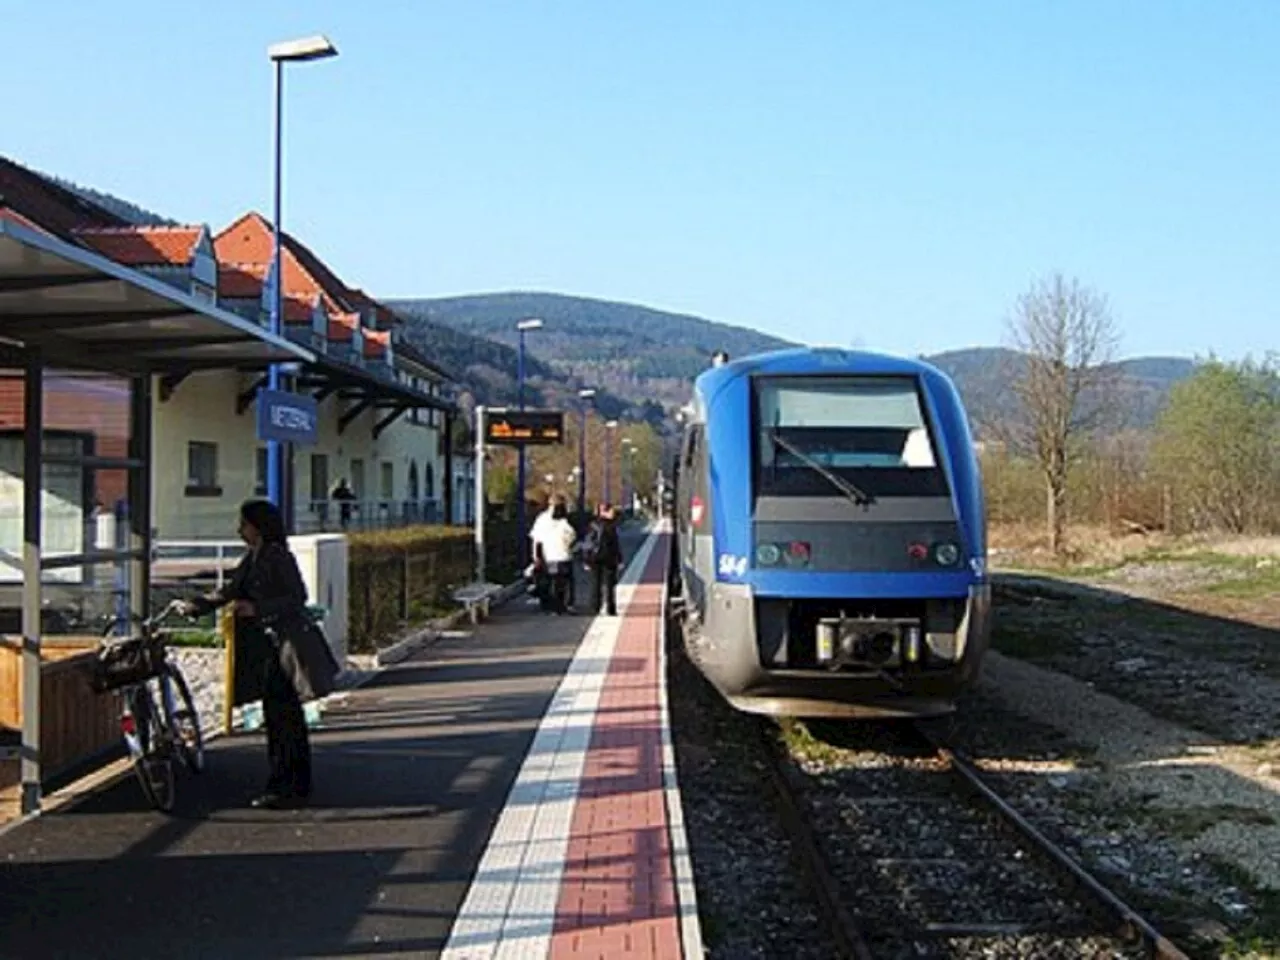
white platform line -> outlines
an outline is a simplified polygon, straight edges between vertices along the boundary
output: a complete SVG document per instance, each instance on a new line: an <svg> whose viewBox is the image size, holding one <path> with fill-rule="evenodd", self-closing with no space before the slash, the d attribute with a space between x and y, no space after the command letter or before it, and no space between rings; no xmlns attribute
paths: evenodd
<svg viewBox="0 0 1280 960"><path fill-rule="evenodd" d="M549 952L569 841L569 835L599 701L624 618L657 540L651 530L627 567L617 587L618 617L597 616L589 627L544 716L504 806L451 931L441 960L498 960L504 958L545 958Z"/></svg>
<svg viewBox="0 0 1280 960"><path fill-rule="evenodd" d="M692 866L685 827L671 732L667 675L667 611L670 574L665 565L661 598L658 643L659 650L660 704L664 797L668 827L668 836L673 864L683 960L702 960L705 955L701 934ZM670 532L670 523L664 519L654 531L659 535Z"/></svg>

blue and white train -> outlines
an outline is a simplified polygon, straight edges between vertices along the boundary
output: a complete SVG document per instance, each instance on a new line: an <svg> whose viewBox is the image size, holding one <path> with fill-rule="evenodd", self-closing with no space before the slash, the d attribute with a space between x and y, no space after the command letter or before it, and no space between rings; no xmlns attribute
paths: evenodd
<svg viewBox="0 0 1280 960"><path fill-rule="evenodd" d="M802 717L921 717L952 712L957 695L975 680L990 637L991 597L987 569L986 518L980 471L964 407L952 380L927 362L833 348L798 348L719 362L696 378L677 463L671 587L692 661L735 707L749 712Z"/></svg>

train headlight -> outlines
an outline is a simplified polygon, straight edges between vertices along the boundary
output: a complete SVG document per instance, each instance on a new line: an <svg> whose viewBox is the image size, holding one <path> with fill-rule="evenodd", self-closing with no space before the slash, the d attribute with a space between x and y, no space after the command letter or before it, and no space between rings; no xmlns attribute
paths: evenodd
<svg viewBox="0 0 1280 960"><path fill-rule="evenodd" d="M781 558L781 552L777 545L770 543L762 543L757 546L756 553L756 560L759 565L764 566L771 566L777 564Z"/></svg>
<svg viewBox="0 0 1280 960"><path fill-rule="evenodd" d="M787 564L793 566L803 566L809 563L811 556L811 546L808 542L798 541L792 541L787 545L786 556Z"/></svg>
<svg viewBox="0 0 1280 960"><path fill-rule="evenodd" d="M943 542L934 545L934 558L939 565L947 567L953 566L959 561L959 549L956 544L948 542Z"/></svg>

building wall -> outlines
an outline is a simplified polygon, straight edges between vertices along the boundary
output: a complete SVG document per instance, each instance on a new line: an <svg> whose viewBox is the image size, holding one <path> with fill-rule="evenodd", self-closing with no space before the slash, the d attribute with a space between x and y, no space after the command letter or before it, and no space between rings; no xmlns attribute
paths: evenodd
<svg viewBox="0 0 1280 960"><path fill-rule="evenodd" d="M235 539L237 506L245 499L263 492L257 485L262 444L256 439L256 412L253 405L237 416L235 397L254 383L254 378L230 373L200 373L187 378L166 402L155 399L153 483L156 527L162 540ZM400 418L374 440L373 427L386 411L366 410L338 433L339 417L347 405L334 394L319 403L318 440L313 447L294 447L294 493L299 531L337 527L337 510L312 501L314 492L325 498L341 477L355 487L357 496L376 517L383 514L382 500L389 503L388 515L399 516L410 496L410 465L418 465L418 500L425 499L426 466L431 465L435 499L443 504L443 463L437 431ZM217 491L191 489L188 484L188 446L193 441L216 445ZM324 457L324 469L318 468L313 492L313 457ZM385 465L389 465L391 482L389 491L383 486Z"/></svg>
<svg viewBox="0 0 1280 960"><path fill-rule="evenodd" d="M194 374L181 383L167 401L160 401L158 386L153 392L153 521L160 537L167 540L206 539L237 539L237 506L255 492L256 466L255 414L252 407L237 416L235 398L255 381L247 376L222 371ZM215 444L216 450L218 494L205 490L188 492L188 448L191 441Z"/></svg>
<svg viewBox="0 0 1280 960"><path fill-rule="evenodd" d="M410 472L413 465L417 467L419 502L432 501L435 506L424 512L423 519L443 523L444 487L444 460L440 447L440 431L413 421L408 414L404 414L391 424L379 438L380 454L392 464L397 489L405 501L410 499Z"/></svg>

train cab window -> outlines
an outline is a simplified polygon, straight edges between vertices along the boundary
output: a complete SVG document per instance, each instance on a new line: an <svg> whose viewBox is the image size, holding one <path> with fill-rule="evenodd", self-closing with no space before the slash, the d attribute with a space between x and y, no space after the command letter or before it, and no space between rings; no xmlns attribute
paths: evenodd
<svg viewBox="0 0 1280 960"><path fill-rule="evenodd" d="M873 496L945 496L948 492L946 477L938 462L937 445L915 377L810 376L759 378L754 384L755 404L754 457L757 494L823 496L831 494L831 481L822 475L824 470L837 475Z"/></svg>

